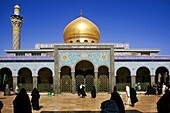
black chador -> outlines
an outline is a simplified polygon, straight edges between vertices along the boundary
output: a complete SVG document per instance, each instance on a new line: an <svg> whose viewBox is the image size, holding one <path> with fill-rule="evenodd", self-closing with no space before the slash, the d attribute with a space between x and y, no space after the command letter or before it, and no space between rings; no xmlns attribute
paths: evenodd
<svg viewBox="0 0 170 113"><path fill-rule="evenodd" d="M39 110L39 100L40 96L39 91L35 88L34 88L31 94L32 98L31 101L33 109L34 110Z"/></svg>
<svg viewBox="0 0 170 113"><path fill-rule="evenodd" d="M94 98L96 97L96 90L95 86L93 86L91 92L91 97Z"/></svg>
<svg viewBox="0 0 170 113"><path fill-rule="evenodd" d="M29 97L25 89L23 87L15 98L13 102L14 109L14 113L32 113L31 105Z"/></svg>

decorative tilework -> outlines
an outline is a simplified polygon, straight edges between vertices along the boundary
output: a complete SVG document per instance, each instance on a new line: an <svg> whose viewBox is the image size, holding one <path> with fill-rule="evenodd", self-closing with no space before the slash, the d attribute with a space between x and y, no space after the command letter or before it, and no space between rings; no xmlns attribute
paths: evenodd
<svg viewBox="0 0 170 113"><path fill-rule="evenodd" d="M105 65L109 67L110 63L110 51L108 50L59 50L59 65L60 69L61 67L66 65L71 67L74 68L74 67L79 61L83 60L87 60L91 62L92 62L92 63L94 66L96 68L102 65ZM65 58L66 58L67 55L67 60L62 59Z"/></svg>

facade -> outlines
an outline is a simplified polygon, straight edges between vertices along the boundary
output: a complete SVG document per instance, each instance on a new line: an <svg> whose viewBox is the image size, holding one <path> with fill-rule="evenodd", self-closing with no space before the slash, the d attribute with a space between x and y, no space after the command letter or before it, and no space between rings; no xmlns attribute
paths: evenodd
<svg viewBox="0 0 170 113"><path fill-rule="evenodd" d="M35 49L20 49L20 30L22 25L22 21L23 17L20 14L20 8L17 4L14 8L14 13L11 17L11 19L13 30L13 49L9 50L5 50L7 56L0 57L0 89L2 90L5 84L9 84L11 88L15 89L17 84L20 88L24 87L27 91L31 91L35 86L40 92L47 91L52 91L52 90L56 93L68 92L71 93L76 93L77 88L80 84L84 84L87 92L90 91L93 85L95 86L98 92L111 92L115 84L119 90L125 90L125 86L129 85L134 87L136 83L141 83L142 90L146 90L147 85L152 84L150 85L156 84L159 82L169 85L170 81L169 73L170 65L170 56L159 56L159 49L146 49L130 48L128 43L100 43L100 32L98 28L94 23L87 19L83 17L81 13L79 18L76 19L71 22L65 27L63 36L64 38L64 43L39 43L35 44Z"/></svg>

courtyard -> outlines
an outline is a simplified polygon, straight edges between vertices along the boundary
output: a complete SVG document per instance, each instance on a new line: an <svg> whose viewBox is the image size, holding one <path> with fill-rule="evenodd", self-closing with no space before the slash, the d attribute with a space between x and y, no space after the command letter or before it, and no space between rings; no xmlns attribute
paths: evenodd
<svg viewBox="0 0 170 113"><path fill-rule="evenodd" d="M110 94L106 93L98 93L96 98L91 98L91 97L90 93L87 93L87 95L85 98L81 98L76 94L67 93L57 94L54 96L48 96L47 93L40 93L41 97L40 98L40 110L36 111L33 111L33 113L80 113L86 113L91 112L96 113L100 112L101 109L100 108L101 102L110 98ZM156 105L156 103L161 96L155 95L144 95L144 92L138 92L137 96L139 101L136 103L134 107L133 107L126 105L125 106L126 113L152 113L157 112ZM2 113L13 113L13 101L16 95L7 96L3 96L3 92L0 92L0 100L3 102L4 106L2 110ZM125 92L121 92L121 96L125 104L126 100ZM31 100L31 98L30 93L28 93L30 97Z"/></svg>

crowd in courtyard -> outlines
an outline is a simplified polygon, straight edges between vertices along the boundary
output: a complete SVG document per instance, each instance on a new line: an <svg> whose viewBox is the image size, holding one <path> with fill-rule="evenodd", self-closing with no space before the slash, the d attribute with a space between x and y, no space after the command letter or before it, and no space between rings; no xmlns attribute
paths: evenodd
<svg viewBox="0 0 170 113"><path fill-rule="evenodd" d="M126 86L126 101L124 104L119 92L116 86L114 86L114 88L111 94L110 99L106 100L104 100L101 104L100 109L101 107L101 113L109 113L107 112L113 113L111 112L120 113L125 113L125 107L127 106L134 107L137 102L139 101L137 97L137 93L136 90L140 90L140 88L138 85L137 89L129 86ZM32 90L31 95L32 98L30 99L28 95L26 90L23 87L20 91L18 87L16 87L15 92L16 96L14 100L13 101L13 109L14 113L32 113L32 110L36 110L37 112L40 108L39 103L40 96L39 91L35 88ZM158 86L156 89L154 87L155 86L148 85L147 91L146 91L145 95L161 95L161 98L155 104L157 105L157 109L158 113L169 113L170 111L170 87L164 86L166 84L162 84L162 86L161 90L160 90ZM85 98L87 95L85 91L85 84L84 86L83 84L78 87L78 91L77 93L80 98ZM95 98L97 97L96 90L95 86L93 86L91 92L91 98ZM0 112L2 108L3 109L4 104L2 103L4 102L0 101ZM9 96L10 94L10 92L4 91L4 96ZM155 89L154 91L156 91L156 93L151 93L153 92L153 89ZM159 89L160 91L159 93Z"/></svg>

